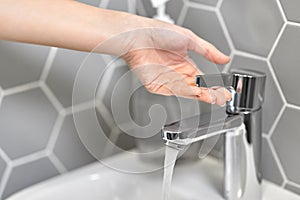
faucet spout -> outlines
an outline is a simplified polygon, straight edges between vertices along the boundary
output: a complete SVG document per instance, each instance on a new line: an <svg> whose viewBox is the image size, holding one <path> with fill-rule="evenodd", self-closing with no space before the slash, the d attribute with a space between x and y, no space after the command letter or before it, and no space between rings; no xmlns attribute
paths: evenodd
<svg viewBox="0 0 300 200"><path fill-rule="evenodd" d="M214 116L212 118L212 113L202 114L178 121L164 126L162 130L162 138L165 142L166 145L170 146L179 150L183 149L187 146L193 143L228 132L236 131L234 130L244 128L243 120L242 116L236 115L226 116L225 119L223 115L223 110L219 110L221 111L214 112ZM211 120L214 118L216 118L217 115L217 119Z"/></svg>
<svg viewBox="0 0 300 200"><path fill-rule="evenodd" d="M185 149L185 147L191 144L220 134L224 135L224 172L223 195L226 200L261 200L261 181L262 177L261 172L261 157L262 123L262 105L264 97L264 90L266 75L257 71L245 70L239 70L231 74L211 75L202 75L196 77L196 85L203 87L211 87L217 85L221 85L227 87L232 95L232 100L226 104L226 110L222 109L216 112L212 112L208 114L202 114L178 121L164 126L162 130L162 138L168 146L181 150Z"/></svg>

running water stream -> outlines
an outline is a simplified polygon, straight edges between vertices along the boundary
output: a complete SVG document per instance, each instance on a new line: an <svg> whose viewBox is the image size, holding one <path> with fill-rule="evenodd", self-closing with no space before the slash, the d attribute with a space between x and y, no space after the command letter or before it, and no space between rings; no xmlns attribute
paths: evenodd
<svg viewBox="0 0 300 200"><path fill-rule="evenodd" d="M176 161L177 156L179 152L180 151L176 149L171 147L166 146L165 154L164 167L163 185L162 190L162 200L169 200L169 198L171 191L171 186L173 173Z"/></svg>

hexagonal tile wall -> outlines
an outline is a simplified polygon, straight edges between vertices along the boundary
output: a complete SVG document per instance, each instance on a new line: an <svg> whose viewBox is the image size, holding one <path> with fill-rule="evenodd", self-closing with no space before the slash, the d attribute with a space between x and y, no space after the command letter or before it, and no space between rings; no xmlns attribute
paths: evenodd
<svg viewBox="0 0 300 200"><path fill-rule="evenodd" d="M15 159L43 149L45 148L54 124L57 113L43 92L39 88L4 97L0 110L0 145L11 159Z"/></svg>
<svg viewBox="0 0 300 200"><path fill-rule="evenodd" d="M168 2L167 1L166 8L166 13L171 16L170 17L176 21L177 21L178 18L182 9L183 5L183 0L172 0Z"/></svg>
<svg viewBox="0 0 300 200"><path fill-rule="evenodd" d="M47 77L46 83L60 102L64 107L70 107L72 104L72 97L75 78L86 78L85 84L80 85L81 100L77 99L76 102L78 103L82 103L89 100L91 100L95 97L90 95L92 94L86 92L93 88L95 82L96 84L102 71L106 69L105 68L106 64L100 54L91 54L87 53L63 49L59 49L54 60L51 68ZM93 68L92 69L90 74L76 74L83 67ZM65 61L68 60L68 62Z"/></svg>
<svg viewBox="0 0 300 200"><path fill-rule="evenodd" d="M275 49L270 61L278 78L281 87L288 103L294 104L300 106L300 93L295 91L295 86L300 84L299 73L300 75L300 70L299 66L300 60L300 56L296 53L300 51L300 36L299 38L300 30L300 26L287 25L280 39L276 48Z"/></svg>
<svg viewBox="0 0 300 200"><path fill-rule="evenodd" d="M59 173L55 167L53 165L48 158L41 158L41 159L27 163L26 164L14 167L11 173L8 181L5 188L2 198L6 198L10 196L12 194L28 186L28 185L32 185L44 180L50 178L54 176L59 175Z"/></svg>
<svg viewBox="0 0 300 200"><path fill-rule="evenodd" d="M77 168L95 161L95 160L91 155L85 148L82 143L78 135L74 122L72 115L70 115L65 118L59 134L53 151L54 153L57 157L64 165L67 169L68 170L72 170Z"/></svg>
<svg viewBox="0 0 300 200"><path fill-rule="evenodd" d="M294 9L300 7L300 2L297 0L280 0L280 1L282 5L287 18L289 21L300 22L300 14L298 9Z"/></svg>
<svg viewBox="0 0 300 200"><path fill-rule="evenodd" d="M216 6L219 1L220 0L189 0L190 2L194 2L204 4L205 5Z"/></svg>
<svg viewBox="0 0 300 200"><path fill-rule="evenodd" d="M297 159L300 148L299 141L300 141L299 128L300 109L296 109L287 107L284 112L276 127L272 136L272 140L274 144L275 148L285 172L288 179L296 183L300 184L300 172L299 174L300 164L298 159Z"/></svg>
<svg viewBox="0 0 300 200"><path fill-rule="evenodd" d="M228 55L231 51L225 36L222 28L215 12L200 9L191 7L189 7L187 13L183 22L182 26L187 28L191 30L196 34L202 38L210 42L223 52ZM201 26L195 26L195 24L201 24Z"/></svg>
<svg viewBox="0 0 300 200"><path fill-rule="evenodd" d="M264 138L263 140L262 147L262 170L263 178L270 181L275 183L279 185L282 185L284 178L283 178L277 162L276 161L268 143L267 139Z"/></svg>
<svg viewBox="0 0 300 200"><path fill-rule="evenodd" d="M266 57L269 53L279 33L284 22L283 18L276 1L270 0L263 1L257 0L246 1L234 0L224 0L221 7L221 11L236 49L248 52Z"/></svg>
<svg viewBox="0 0 300 200"><path fill-rule="evenodd" d="M34 81L38 81L42 72L43 68L45 62L49 51L49 47L34 45L17 43L15 42L0 41L0 58L1 62L0 73L0 84L3 89L5 89L13 87Z"/></svg>
<svg viewBox="0 0 300 200"><path fill-rule="evenodd" d="M281 89L276 86L276 84L266 60L260 60L243 56L238 55L234 55L229 70L240 69L251 69L263 72L267 75L265 93L265 98L263 106L263 132L268 134L284 104L283 99L279 91Z"/></svg>
<svg viewBox="0 0 300 200"><path fill-rule="evenodd" d="M6 168L7 164L1 156L0 157L0 177L1 177L2 177ZM2 179L2 178L0 178L0 185L1 185Z"/></svg>

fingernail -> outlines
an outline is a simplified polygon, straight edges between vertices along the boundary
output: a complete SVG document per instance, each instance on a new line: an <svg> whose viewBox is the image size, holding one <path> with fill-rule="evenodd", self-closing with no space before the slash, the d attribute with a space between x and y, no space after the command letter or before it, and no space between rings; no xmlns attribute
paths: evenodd
<svg viewBox="0 0 300 200"><path fill-rule="evenodd" d="M224 107L225 107L225 106L227 103L226 102L222 105L219 106Z"/></svg>

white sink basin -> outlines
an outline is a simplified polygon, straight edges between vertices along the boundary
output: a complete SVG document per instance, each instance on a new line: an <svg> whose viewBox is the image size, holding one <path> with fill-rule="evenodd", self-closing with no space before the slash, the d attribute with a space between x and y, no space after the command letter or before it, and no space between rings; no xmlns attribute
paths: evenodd
<svg viewBox="0 0 300 200"><path fill-rule="evenodd" d="M10 197L6 200L161 200L162 170L157 172L144 174L130 174L114 170L98 163L96 163L73 172L36 185L22 191ZM222 166L218 161L213 158L206 158L205 160L186 164L180 164L176 166L172 187L171 200L223 200L221 193ZM263 200L300 200L300 197L268 182L263 182ZM108 162L117 162L125 167L142 167L146 165L137 157L126 154L120 154L108 159Z"/></svg>

